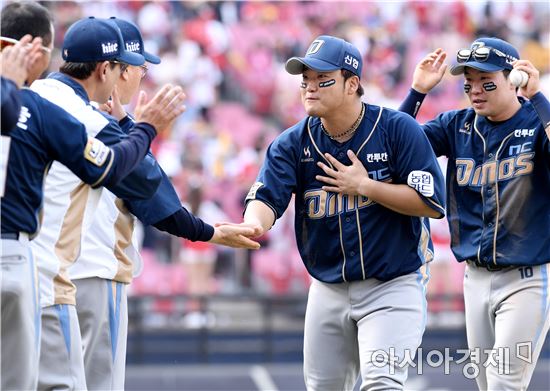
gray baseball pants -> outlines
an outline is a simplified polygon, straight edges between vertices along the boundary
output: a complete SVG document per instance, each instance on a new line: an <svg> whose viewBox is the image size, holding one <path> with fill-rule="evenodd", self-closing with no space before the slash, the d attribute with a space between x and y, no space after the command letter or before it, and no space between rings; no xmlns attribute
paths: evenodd
<svg viewBox="0 0 550 391"><path fill-rule="evenodd" d="M38 390L86 390L86 384L82 348L82 343L75 305L60 304L42 308L42 324L41 347L38 383Z"/></svg>
<svg viewBox="0 0 550 391"><path fill-rule="evenodd" d="M306 313L304 343L304 376L307 389L317 391L352 390L360 373L361 379L361 390L402 390L408 375L408 365L403 363L406 355L412 359L421 342L426 322L426 305L425 290L428 277L417 271L386 282L372 279L347 283L329 284L314 280L310 288Z"/></svg>
<svg viewBox="0 0 550 391"><path fill-rule="evenodd" d="M500 271L489 271L484 268L468 265L465 272L464 285L465 310L468 345L471 355L471 361L480 370L476 380L480 390L488 390L511 391L526 390L531 378L544 342L550 326L549 264L537 266L507 269Z"/></svg>
<svg viewBox="0 0 550 391"><path fill-rule="evenodd" d="M1 266L0 285L1 289L0 358L1 363L0 390L30 390L35 389L37 384L40 334L40 305L38 295L38 286L37 271L27 235L20 233L18 239L1 239Z"/></svg>
<svg viewBox="0 0 550 391"><path fill-rule="evenodd" d="M125 372L126 346L128 322L126 284L114 281L94 277L94 278L72 280L77 288L76 308L78 316L83 345L86 382L89 390L124 390Z"/></svg>

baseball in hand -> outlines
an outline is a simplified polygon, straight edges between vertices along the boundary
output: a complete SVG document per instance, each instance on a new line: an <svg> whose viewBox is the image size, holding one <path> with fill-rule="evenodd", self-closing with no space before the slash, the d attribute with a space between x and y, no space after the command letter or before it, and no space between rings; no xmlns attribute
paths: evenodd
<svg viewBox="0 0 550 391"><path fill-rule="evenodd" d="M509 75L509 80L514 86L519 87L525 87L527 84L529 77L527 73L523 71L516 69L512 69Z"/></svg>

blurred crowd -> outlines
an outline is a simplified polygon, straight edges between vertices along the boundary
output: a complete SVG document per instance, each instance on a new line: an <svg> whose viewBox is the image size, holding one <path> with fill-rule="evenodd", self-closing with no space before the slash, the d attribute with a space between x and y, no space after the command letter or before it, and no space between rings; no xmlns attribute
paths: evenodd
<svg viewBox="0 0 550 391"><path fill-rule="evenodd" d="M291 56L304 54L310 41L320 34L336 35L350 41L360 49L364 58L362 81L367 102L396 109L409 88L414 66L428 52L440 47L448 51L451 63L457 50L467 46L476 36L497 36L510 42L540 70L544 93L549 97L550 47L550 7L548 2L462 2L394 1L390 2L244 1L211 2L169 1L149 1L73 2L44 2L56 19L55 47L59 48L67 27L77 19L87 16L106 17L115 16L136 22L143 33L146 50L162 57L162 64L151 66L142 86L151 96L163 82L182 84L187 94L187 111L175 125L171 134L155 142L153 149L165 171L171 176L182 200L192 212L209 222L241 220L244 198L255 178L267 145L279 133L302 118L304 114L299 98L300 77L285 73L284 63ZM296 250L292 214L287 213L262 241L264 249L253 253L178 240L147 227L142 229L144 272L132 285L133 294L160 293L190 293L194 295L249 291L273 294L305 293L310 280ZM452 296L462 292L462 269L449 250L449 234L444 220L432 224L436 260L432 266L431 293ZM449 76L426 100L418 117L420 123L433 117L439 112L467 105L461 79ZM51 70L57 70L62 56L53 53ZM432 311L450 309L444 301L431 307Z"/></svg>

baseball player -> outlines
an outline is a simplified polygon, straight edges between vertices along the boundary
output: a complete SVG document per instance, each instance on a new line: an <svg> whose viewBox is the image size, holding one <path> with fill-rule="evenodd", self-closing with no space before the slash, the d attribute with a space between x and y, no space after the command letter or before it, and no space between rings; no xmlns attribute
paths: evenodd
<svg viewBox="0 0 550 391"><path fill-rule="evenodd" d="M41 289L43 293L43 306L49 308L61 304L70 311L77 311L78 321L71 315L68 321L71 329L81 329L87 388L91 390L124 389L127 324L126 285L131 281L134 263L140 257L132 238L134 219L129 210L146 224L153 224L158 228L186 238L249 248L257 248L258 244L242 235L250 236L254 231L249 228L222 227L215 228L194 217L183 208L170 182L151 154L147 154L146 160L160 175L161 183L154 195L144 200L115 191L92 191L60 166L52 168L45 185L45 208L51 212L44 215L43 231L36 241L41 253L40 264L56 265L41 272ZM84 104L63 98L57 91L75 85L76 67L71 58L65 58L68 62L60 68L66 75L54 74L47 79L33 84L32 88L86 122L89 132L94 131L94 121L109 121L109 127L132 133L133 120L129 118L116 118L94 111L95 119L78 109ZM114 80L119 88L115 91L111 85L114 106L118 96L129 100L136 91L143 74L143 65L132 65L125 68ZM148 62L157 63L161 60L144 51L141 36L135 25L116 19L103 21L124 32L120 45L145 57ZM88 47L86 28L73 29L65 36L64 47ZM51 356L41 355L41 368L51 377L56 370L60 379L64 367L51 368ZM77 250L65 255L53 247L52 243L72 242ZM58 284L61 277L77 286L76 301L74 288L60 296ZM73 189L80 189L88 194L87 202L80 202L72 196ZM79 237L75 239L71 231L62 228L76 225L79 229ZM55 317L43 318L43 325L56 325ZM98 103L105 103L106 98L102 100L90 95ZM43 344L53 345L52 341L43 339ZM99 138L108 128L104 128L98 133ZM54 384L48 381L48 388ZM86 107L87 113L93 109Z"/></svg>
<svg viewBox="0 0 550 391"><path fill-rule="evenodd" d="M495 38L479 38L468 48L457 52L457 63L451 69L452 75L464 75L464 90L471 104L467 109L445 112L422 126L436 154L449 157L447 172L447 200L452 250L458 261L467 263L464 280L464 293L467 336L472 362L478 364L479 374L476 379L479 390L526 390L548 331L550 300L548 279L550 255L550 103L540 91L539 73L529 61L519 59L519 52L508 42ZM426 95L441 79L446 69L444 51L439 49L422 60L415 69L412 90L400 109L414 115ZM517 96L517 88L509 78L512 68L528 74L528 83L519 90L528 100Z"/></svg>
<svg viewBox="0 0 550 391"><path fill-rule="evenodd" d="M82 215L79 208L86 204L91 212L96 208L101 189L94 190L84 184L63 165L53 164L44 186L45 192L43 220L43 230L32 244L36 254L40 280L42 315L42 353L40 361L39 389L85 388L83 360L78 323L73 327L70 319L77 319L74 304L74 286L67 277L67 268L77 257L81 246L80 241L86 228L94 218L93 213ZM36 81L31 88L53 103L65 109L85 126L87 134L109 145L126 138L134 138L133 131L128 135L122 131L114 119L105 117L89 103L89 98L102 102L107 100L117 79L128 65L139 65L144 63L143 56L125 50L120 32L116 25L103 20L88 18L73 24L66 34L62 54L67 61L62 68L62 73L53 74L50 79ZM146 105L140 120L148 123L147 127L162 129L185 109L181 104L184 98L181 88L167 86ZM120 195L148 198L156 189L161 179L158 167L145 157L119 185L111 188ZM141 122L135 126L143 126ZM60 349L64 345L66 350Z"/></svg>
<svg viewBox="0 0 550 391"><path fill-rule="evenodd" d="M304 378L308 390L333 390L352 389L360 372L362 380L361 389L403 389L407 374L407 365L392 365L398 360L413 356L421 341L426 321L425 287L427 276L424 265L433 258L426 216L440 218L444 215L443 196L444 179L428 141L415 121L395 111L361 102L363 90L360 84L362 59L358 49L342 39L325 35L313 40L304 58L289 58L285 67L290 74L302 74L301 96L307 117L281 134L270 146L256 182L249 190L243 225L254 227L265 233L286 209L293 193L295 197L295 221L296 239L303 262L313 278L306 311L304 343ZM392 359L380 365L373 362L384 356Z"/></svg>
<svg viewBox="0 0 550 391"><path fill-rule="evenodd" d="M82 124L59 107L43 99L25 87L19 94L22 106L17 125L9 131L9 136L2 135L0 182L2 186L1 197L1 327L1 388L21 390L35 389L37 384L40 325L40 309L34 257L29 241L38 233L43 194L42 188L45 175L53 160L57 160L68 167L82 180L95 188L102 185L113 185L143 159L155 134L153 126L142 123L136 126L135 133L109 148L98 139L88 136ZM1 16L2 35L18 40L25 31L41 37L48 49L52 47L53 28L50 15L44 7L34 3L13 3L3 8ZM49 62L49 51L42 51L37 61L31 64L27 74L27 83L32 82L34 77L44 72ZM119 52L115 57L119 60L140 61L139 57L132 54L128 57L125 52ZM14 47L16 51L29 42L29 35ZM55 348L67 354L69 350L63 350L60 345ZM155 191L155 186L151 186L145 193Z"/></svg>

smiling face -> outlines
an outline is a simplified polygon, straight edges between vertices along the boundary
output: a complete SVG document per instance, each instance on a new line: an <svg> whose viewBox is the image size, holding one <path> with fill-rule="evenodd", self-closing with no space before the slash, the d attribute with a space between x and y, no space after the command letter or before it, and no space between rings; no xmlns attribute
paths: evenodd
<svg viewBox="0 0 550 391"><path fill-rule="evenodd" d="M518 110L520 105L517 99L515 87L508 80L502 71L490 73L484 72L469 67L464 70L465 85L470 87L465 89L471 105L475 112L479 115L484 116L493 121L501 121L509 119Z"/></svg>
<svg viewBox="0 0 550 391"><path fill-rule="evenodd" d="M341 70L329 72L317 72L307 68L302 75L302 80L301 97L306 113L311 116L325 117L348 104L353 94L347 93L347 89L353 88L351 79L345 81L343 76Z"/></svg>

